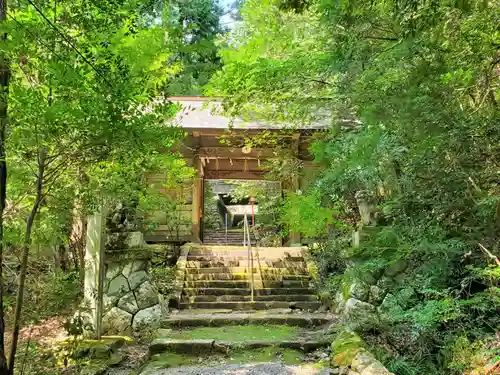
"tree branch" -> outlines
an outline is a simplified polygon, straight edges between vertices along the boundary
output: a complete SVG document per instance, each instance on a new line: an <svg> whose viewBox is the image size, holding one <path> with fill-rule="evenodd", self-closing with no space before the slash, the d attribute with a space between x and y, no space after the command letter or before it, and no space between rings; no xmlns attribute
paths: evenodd
<svg viewBox="0 0 500 375"><path fill-rule="evenodd" d="M478 243L479 246L482 251L491 259L495 261L496 265L500 267L500 261L498 258L498 257L493 254L480 243Z"/></svg>

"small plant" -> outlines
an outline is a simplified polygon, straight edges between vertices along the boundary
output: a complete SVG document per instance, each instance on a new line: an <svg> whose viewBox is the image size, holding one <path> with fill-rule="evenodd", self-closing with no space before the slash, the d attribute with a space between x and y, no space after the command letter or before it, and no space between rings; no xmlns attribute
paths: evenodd
<svg viewBox="0 0 500 375"><path fill-rule="evenodd" d="M170 267L165 267L159 266L161 267L151 267L149 272L150 276L150 280L159 293L165 296L169 295L173 290L176 273L176 267L168 268Z"/></svg>

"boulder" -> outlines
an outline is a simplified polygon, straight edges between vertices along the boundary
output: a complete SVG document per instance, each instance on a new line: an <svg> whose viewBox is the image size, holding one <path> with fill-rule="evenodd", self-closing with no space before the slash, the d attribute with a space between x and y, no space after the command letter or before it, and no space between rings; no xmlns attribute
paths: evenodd
<svg viewBox="0 0 500 375"><path fill-rule="evenodd" d="M334 302L333 301L332 311L337 314L341 314L345 306L345 300L343 295L341 292L337 292L335 295Z"/></svg>
<svg viewBox="0 0 500 375"><path fill-rule="evenodd" d="M363 375L394 375L394 373L388 371L380 362L376 361L373 363L365 369L359 374Z"/></svg>
<svg viewBox="0 0 500 375"><path fill-rule="evenodd" d="M376 361L374 357L369 353L366 351L362 350L356 354L351 364L351 368L359 372L363 371L366 368L374 362Z"/></svg>
<svg viewBox="0 0 500 375"><path fill-rule="evenodd" d="M372 354L364 350L357 353L351 364L351 368L356 371L362 375L394 375L387 370Z"/></svg>
<svg viewBox="0 0 500 375"><path fill-rule="evenodd" d="M132 327L135 331L139 330L142 327L146 325L152 325L159 323L163 316L160 305L156 305L140 311L135 315L133 320Z"/></svg>
<svg viewBox="0 0 500 375"><path fill-rule="evenodd" d="M108 359L111 353L111 348L107 345L103 343L100 343L93 345L90 351L90 357L93 359Z"/></svg>
<svg viewBox="0 0 500 375"><path fill-rule="evenodd" d="M382 276L377 283L377 287L384 293L386 294L391 291L395 284L393 279L389 277L385 276Z"/></svg>
<svg viewBox="0 0 500 375"><path fill-rule="evenodd" d="M371 285L373 286L370 286L370 292L368 302L373 305L377 306L381 304L383 301L387 293L387 290L384 290L379 287L375 285Z"/></svg>
<svg viewBox="0 0 500 375"><path fill-rule="evenodd" d="M132 291L139 287L139 285L148 280L148 276L146 272L142 270L141 271L137 271L130 274L128 278L128 282Z"/></svg>
<svg viewBox="0 0 500 375"><path fill-rule="evenodd" d="M408 263L405 259L401 259L396 261L387 267L385 271L385 275L391 277L393 277L404 272L408 267Z"/></svg>
<svg viewBox="0 0 500 375"><path fill-rule="evenodd" d="M354 298L363 301L367 301L369 295L370 289L369 285L368 285L364 283L359 280L354 280L349 287L349 296L350 298Z"/></svg>
<svg viewBox="0 0 500 375"><path fill-rule="evenodd" d="M383 274L384 273L384 269L383 268L379 268L371 271L365 271L360 273L358 278L367 284L371 285L375 285L380 278Z"/></svg>
<svg viewBox="0 0 500 375"><path fill-rule="evenodd" d="M102 321L102 331L108 334L121 334L128 331L131 325L133 315L117 307L114 307L107 313L103 316Z"/></svg>
<svg viewBox="0 0 500 375"><path fill-rule="evenodd" d="M155 305L159 303L159 299L157 291L149 281L145 281L147 282L142 283L139 287L135 292L137 303L140 310L145 309Z"/></svg>
<svg viewBox="0 0 500 375"><path fill-rule="evenodd" d="M380 324L380 319L375 307L372 305L354 298L350 298L346 301L342 316L342 318L346 326L351 330L358 332L362 332L370 330L379 326Z"/></svg>
<svg viewBox="0 0 500 375"><path fill-rule="evenodd" d="M130 291L130 292L123 296L118 302L117 306L121 309L131 314L133 314L137 313L140 309L137 302L135 297L134 292Z"/></svg>
<svg viewBox="0 0 500 375"><path fill-rule="evenodd" d="M108 296L122 296L129 292L130 290L129 284L127 280L123 275L120 275L116 277L109 283L109 287L107 292Z"/></svg>

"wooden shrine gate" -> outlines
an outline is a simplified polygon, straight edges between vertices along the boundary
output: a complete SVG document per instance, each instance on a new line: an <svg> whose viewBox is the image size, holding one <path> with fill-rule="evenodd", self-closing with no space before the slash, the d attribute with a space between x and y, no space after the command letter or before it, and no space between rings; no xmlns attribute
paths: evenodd
<svg viewBox="0 0 500 375"><path fill-rule="evenodd" d="M185 130L187 135L178 149L184 157L188 165L195 169L195 177L173 193L185 203L178 209L179 217L185 221L176 231L169 227L167 220L161 221L162 212L154 213L160 220L160 225L153 234L145 236L147 241L162 242L169 241L190 242L201 242L201 228L204 206L204 180L263 180L268 171L265 167L267 160L276 157L276 147L251 147L247 143L264 132L267 138L278 139L283 148L289 149L293 155L306 166L303 170L310 171L312 157L308 150L313 136L321 128L298 129L294 131L284 131L280 126L234 120L232 124L228 118L214 114L214 108L205 107L208 98L198 97L171 98L171 100L180 102L186 110L179 117L179 123ZM305 177L297 175L289 181L281 183L284 190L298 191L304 185ZM161 187L165 174L148 176L149 183ZM300 243L300 235L292 234L289 242Z"/></svg>

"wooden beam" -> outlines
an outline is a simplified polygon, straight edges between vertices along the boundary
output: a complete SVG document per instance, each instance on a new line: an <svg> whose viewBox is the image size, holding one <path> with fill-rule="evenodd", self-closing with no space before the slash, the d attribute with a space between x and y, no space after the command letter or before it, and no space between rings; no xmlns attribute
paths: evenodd
<svg viewBox="0 0 500 375"><path fill-rule="evenodd" d="M247 154L243 153L242 148L236 147L220 146L222 147L209 147L201 146L199 149L199 153L200 157L210 157L229 158L236 159L241 158L243 159L248 158L259 159L257 158L265 159L269 158L274 157L274 150L269 148L257 148L251 149L250 153Z"/></svg>
<svg viewBox="0 0 500 375"><path fill-rule="evenodd" d="M234 159L222 158L217 160L213 159L209 160L205 167L205 174L209 171L214 171L218 170L227 171L249 171L260 172L267 171L264 167L264 162L260 162L255 159L244 160L246 159Z"/></svg>
<svg viewBox="0 0 500 375"><path fill-rule="evenodd" d="M210 180L264 180L266 171L248 171L222 170L207 170L205 175L205 179Z"/></svg>

